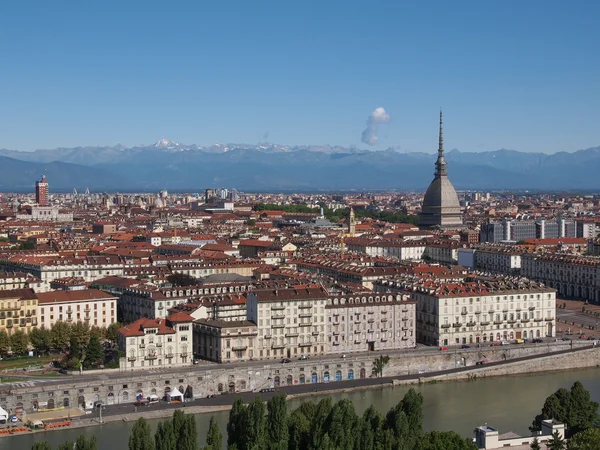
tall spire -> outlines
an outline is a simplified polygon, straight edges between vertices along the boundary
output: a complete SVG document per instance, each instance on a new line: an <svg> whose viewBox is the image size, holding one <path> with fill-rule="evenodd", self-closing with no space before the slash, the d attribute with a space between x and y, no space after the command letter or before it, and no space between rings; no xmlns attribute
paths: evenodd
<svg viewBox="0 0 600 450"><path fill-rule="evenodd" d="M443 125L442 115L442 111L440 108L439 138L438 155L437 160L435 164L436 168L435 175L437 177L443 176L447 176L447 172L446 163L444 158L443 139L443 130L442 123Z"/></svg>

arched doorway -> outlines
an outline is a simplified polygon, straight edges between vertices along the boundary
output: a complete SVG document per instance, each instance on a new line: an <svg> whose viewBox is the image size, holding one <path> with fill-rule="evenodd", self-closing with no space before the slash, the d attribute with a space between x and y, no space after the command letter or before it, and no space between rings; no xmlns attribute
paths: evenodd
<svg viewBox="0 0 600 450"><path fill-rule="evenodd" d="M288 375L287 378L287 385L291 386L292 384L293 386L293 377L292 375Z"/></svg>
<svg viewBox="0 0 600 450"><path fill-rule="evenodd" d="M274 387L279 387L280 385L280 377L278 376L277 375L274 379Z"/></svg>
<svg viewBox="0 0 600 450"><path fill-rule="evenodd" d="M129 401L129 395L127 391L123 391L121 394L121 403L124 403Z"/></svg>
<svg viewBox="0 0 600 450"><path fill-rule="evenodd" d="M353 369L349 369L351 370L348 370L348 380L354 380L354 373Z"/></svg>
<svg viewBox="0 0 600 450"><path fill-rule="evenodd" d="M217 387L217 391L219 392L223 392L223 390L224 388L222 383L219 383Z"/></svg>
<svg viewBox="0 0 600 450"><path fill-rule="evenodd" d="M79 396L78 399L78 405L84 408L85 409L86 404L84 396Z"/></svg>
<svg viewBox="0 0 600 450"><path fill-rule="evenodd" d="M107 398L107 404L109 405L113 405L114 403L114 394L113 392L109 392Z"/></svg>
<svg viewBox="0 0 600 450"><path fill-rule="evenodd" d="M64 407L68 407L70 406L70 402L69 398L64 398L63 401L63 405Z"/></svg>
<svg viewBox="0 0 600 450"><path fill-rule="evenodd" d="M360 378L362 379L366 378L366 370L365 368L361 368L360 373Z"/></svg>
<svg viewBox="0 0 600 450"><path fill-rule="evenodd" d="M337 370L336 373L336 381L342 381L342 372L339 370Z"/></svg>
<svg viewBox="0 0 600 450"><path fill-rule="evenodd" d="M305 384L305 375L303 374L301 374L299 378L299 383L301 384Z"/></svg>
<svg viewBox="0 0 600 450"><path fill-rule="evenodd" d="M311 378L311 383L313 383L313 384L318 382L318 377L316 373L312 373Z"/></svg>
<svg viewBox="0 0 600 450"><path fill-rule="evenodd" d="M188 385L186 389L185 388L184 397L186 399L193 399L193 390L192 386Z"/></svg>
<svg viewBox="0 0 600 450"><path fill-rule="evenodd" d="M54 399L50 398L47 403L47 409L49 409L50 410L55 408L55 403Z"/></svg>
<svg viewBox="0 0 600 450"><path fill-rule="evenodd" d="M166 400L168 395L171 391L171 388L168 386L164 388L164 399Z"/></svg>
<svg viewBox="0 0 600 450"><path fill-rule="evenodd" d="M143 392L142 390L138 390L136 394L136 401L142 401L144 397Z"/></svg>
<svg viewBox="0 0 600 450"><path fill-rule="evenodd" d="M245 391L247 387L247 382L245 380L241 380L240 383L240 389L241 391Z"/></svg>
<svg viewBox="0 0 600 450"><path fill-rule="evenodd" d="M324 372L323 376L323 380L326 384L327 383L330 381L330 376L328 371L326 371L327 372Z"/></svg>
<svg viewBox="0 0 600 450"><path fill-rule="evenodd" d="M553 335L553 324L554 323L550 322L547 327L547 335L548 337L552 337Z"/></svg>
<svg viewBox="0 0 600 450"><path fill-rule="evenodd" d="M235 384L233 381L229 383L228 389L229 393L235 393L236 389Z"/></svg>

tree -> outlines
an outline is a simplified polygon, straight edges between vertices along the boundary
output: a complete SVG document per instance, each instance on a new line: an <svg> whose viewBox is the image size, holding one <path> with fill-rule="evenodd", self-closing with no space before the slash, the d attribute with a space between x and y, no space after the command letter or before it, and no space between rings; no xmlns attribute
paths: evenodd
<svg viewBox="0 0 600 450"><path fill-rule="evenodd" d="M288 434L287 411L287 405L285 395L275 395L267 404L267 425L268 447L272 450L287 450L288 446Z"/></svg>
<svg viewBox="0 0 600 450"><path fill-rule="evenodd" d="M537 437L534 437L534 438L530 445L530 449L533 450L541 450L541 448Z"/></svg>
<svg viewBox="0 0 600 450"><path fill-rule="evenodd" d="M155 448L150 426L146 420L141 416L135 423L129 438L128 450L154 450Z"/></svg>
<svg viewBox="0 0 600 450"><path fill-rule="evenodd" d="M205 450L222 450L222 442L223 438L220 429L213 416L211 416L209 427L206 440L206 445ZM156 450L161 450L157 448Z"/></svg>
<svg viewBox="0 0 600 450"><path fill-rule="evenodd" d="M70 335L71 337L70 326L66 322L60 321L56 321L53 325L50 331L51 335L52 348L56 351L62 353L66 352L69 348L70 344Z"/></svg>
<svg viewBox="0 0 600 450"><path fill-rule="evenodd" d="M565 441L561 436L558 431L554 431L551 438L548 440L546 444L549 450L564 450L566 449L566 445Z"/></svg>
<svg viewBox="0 0 600 450"><path fill-rule="evenodd" d="M358 436L356 435L357 430L358 418L355 412L352 400L344 399L337 402L332 408L326 423L327 436L329 437L330 441L334 448L347 449L353 449Z"/></svg>
<svg viewBox="0 0 600 450"><path fill-rule="evenodd" d="M49 443L45 441L40 441L42 442L35 442L32 447L31 450L52 450L52 445Z"/></svg>
<svg viewBox="0 0 600 450"><path fill-rule="evenodd" d="M309 435L311 431L311 420L302 409L302 407L300 407L293 411L288 420L288 450L303 450L308 448L309 444ZM301 406L308 405L312 405L314 408L314 403L307 402Z"/></svg>
<svg viewBox="0 0 600 450"><path fill-rule="evenodd" d="M27 240L22 242L19 244L19 250L32 250L36 248L35 242L31 240Z"/></svg>
<svg viewBox="0 0 600 450"><path fill-rule="evenodd" d="M242 429L244 425L246 412L246 406L241 398L237 398L233 403L229 415L229 419L227 425L227 444L228 448L238 444L242 437L241 438ZM238 449L241 450L242 446L238 446Z"/></svg>
<svg viewBox="0 0 600 450"><path fill-rule="evenodd" d="M177 448L181 450L198 450L198 435L195 417L196 416L188 414L189 415L184 415L184 422L183 420L181 435L177 435Z"/></svg>
<svg viewBox="0 0 600 450"><path fill-rule="evenodd" d="M242 434L244 441L245 447L241 447L240 450L265 450L267 447L266 424L266 409L264 403L260 397L256 397L247 407L247 411L244 430L242 428Z"/></svg>
<svg viewBox="0 0 600 450"><path fill-rule="evenodd" d="M119 328L121 328L121 324L117 322L108 326L106 330L106 339L108 339L114 345L117 343L118 331Z"/></svg>
<svg viewBox="0 0 600 450"><path fill-rule="evenodd" d="M247 221L247 225L250 226L255 226L256 224L256 220L252 219L248 219Z"/></svg>
<svg viewBox="0 0 600 450"><path fill-rule="evenodd" d="M600 428L591 428L586 430L579 432L575 434L569 439L568 446L568 450L597 450L600 444Z"/></svg>
<svg viewBox="0 0 600 450"><path fill-rule="evenodd" d="M84 367L87 368L95 367L104 362L104 352L99 340L96 335L92 335L90 338L85 355L84 363Z"/></svg>
<svg viewBox="0 0 600 450"><path fill-rule="evenodd" d="M198 283L197 279L187 274L178 272L172 274L167 277L167 280L175 286L192 286Z"/></svg>
<svg viewBox="0 0 600 450"><path fill-rule="evenodd" d="M6 331L2 330L1 332L0 330L0 355L4 356L7 355L10 349L10 338Z"/></svg>
<svg viewBox="0 0 600 450"><path fill-rule="evenodd" d="M23 355L27 353L28 349L29 338L27 334L20 330L16 330L10 337L10 342L11 350L14 354L19 355Z"/></svg>
<svg viewBox="0 0 600 450"><path fill-rule="evenodd" d="M75 448L75 443L71 441L68 441L58 446L57 450L74 450Z"/></svg>
<svg viewBox="0 0 600 450"><path fill-rule="evenodd" d="M81 435L76 439L74 450L97 450L97 442L95 436L90 437L89 440L85 435Z"/></svg>
<svg viewBox="0 0 600 450"><path fill-rule="evenodd" d="M40 353L48 353L52 345L52 339L50 330L43 326L39 328L34 328L30 330L29 334L29 338L32 346Z"/></svg>
<svg viewBox="0 0 600 450"><path fill-rule="evenodd" d="M71 330L70 343L71 347L71 351L75 350L81 353L83 349L88 343L90 339L90 327L85 323L81 322L77 322L72 325Z"/></svg>
<svg viewBox="0 0 600 450"><path fill-rule="evenodd" d="M464 437L453 431L439 431L435 431L429 432L422 435L414 449L419 450L477 450L477 446L471 440Z"/></svg>
<svg viewBox="0 0 600 450"><path fill-rule="evenodd" d="M380 376L380 378L383 374L383 371L385 367L389 362L389 356L382 356L384 355L380 356L374 360L373 365L372 371L375 376Z"/></svg>
<svg viewBox="0 0 600 450"><path fill-rule="evenodd" d="M160 422L158 425L155 436L155 450L177 450L177 440L173 431L173 424L171 420L169 420L164 422Z"/></svg>
<svg viewBox="0 0 600 450"><path fill-rule="evenodd" d="M589 392L584 387L581 382L576 381L569 391L563 388L560 389L546 399L540 414L536 416L530 428L531 431L537 431L541 430L541 424L542 420L554 419L565 424L567 428L567 437L592 427L597 423L600 418L598 411L599 404L591 400Z"/></svg>

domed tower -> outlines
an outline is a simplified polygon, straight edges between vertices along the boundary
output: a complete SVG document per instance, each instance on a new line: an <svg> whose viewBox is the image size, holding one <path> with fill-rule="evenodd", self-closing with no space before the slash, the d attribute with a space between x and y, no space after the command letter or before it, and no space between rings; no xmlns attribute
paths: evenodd
<svg viewBox="0 0 600 450"><path fill-rule="evenodd" d="M440 120L439 139L438 156L435 165L436 168L433 180L429 186L425 194L420 216L419 227L423 229L433 228L448 229L458 229L463 228L462 215L461 209L456 191L448 178L446 163L444 156L442 124L442 113L440 110Z"/></svg>

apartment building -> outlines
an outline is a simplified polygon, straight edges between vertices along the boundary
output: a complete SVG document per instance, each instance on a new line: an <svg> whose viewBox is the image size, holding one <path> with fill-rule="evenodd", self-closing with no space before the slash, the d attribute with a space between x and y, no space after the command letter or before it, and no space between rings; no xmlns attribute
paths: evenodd
<svg viewBox="0 0 600 450"><path fill-rule="evenodd" d="M179 312L164 319L151 319L141 318L130 324L122 327L118 331L118 348L126 354L122 359L120 367L132 370L147 368L166 368L186 366L193 364L192 346L193 342L193 331L192 326L193 318L185 313Z"/></svg>
<svg viewBox="0 0 600 450"><path fill-rule="evenodd" d="M255 347L257 342L258 330L256 324L246 320L237 320L233 321L204 319L194 320L193 327L194 349L194 355L200 358L221 363L249 360L255 358Z"/></svg>
<svg viewBox="0 0 600 450"><path fill-rule="evenodd" d="M397 258L401 260L421 260L426 251L426 241L412 240L395 240L379 239L357 238L349 238L344 241L348 251L365 254L374 257L382 257Z"/></svg>
<svg viewBox="0 0 600 450"><path fill-rule="evenodd" d="M417 311L416 328L418 341L430 345L443 345L473 344L496 341L504 341L555 336L556 291L541 284L524 278L490 277L478 277L474 276L458 280L441 280L433 278L412 279L408 277L399 277L393 280L382 280L376 287L377 291L398 291L408 293L417 301Z"/></svg>
<svg viewBox="0 0 600 450"><path fill-rule="evenodd" d="M53 280L70 277L81 277L88 283L107 276L122 276L125 264L118 256L91 256L62 258L58 257L38 256L28 256L14 255L6 259L0 260L0 266L8 271L17 271L26 272L41 280L40 291L45 292L51 290L50 284Z"/></svg>
<svg viewBox="0 0 600 450"><path fill-rule="evenodd" d="M117 297L102 291L94 289L85 289L83 290L66 290L37 293L39 325L49 329L57 322L61 321L69 323L82 322L91 326L106 327L117 322Z"/></svg>
<svg viewBox="0 0 600 450"><path fill-rule="evenodd" d="M327 320L327 353L347 353L414 348L416 344L415 315L416 303L408 294L390 293L374 294L370 292L355 295L328 297L325 309Z"/></svg>
<svg viewBox="0 0 600 450"><path fill-rule="evenodd" d="M527 251L513 245L498 245L496 246L484 246L478 247L475 251L475 269L477 270L508 274L519 274L521 269L521 256Z"/></svg>
<svg viewBox="0 0 600 450"><path fill-rule="evenodd" d="M28 280L28 274L23 272L0 272L0 290L8 290L25 288Z"/></svg>
<svg viewBox="0 0 600 450"><path fill-rule="evenodd" d="M257 289L247 294L247 319L257 325L258 333L254 359L296 358L302 355L321 355L327 353L326 326L326 308L328 293L321 285L309 285L282 289Z"/></svg>
<svg viewBox="0 0 600 450"><path fill-rule="evenodd" d="M30 329L38 325L37 312L37 307L38 301L34 291L30 288L22 288L20 289L0 290L0 331L6 331L9 335L19 330L29 333Z"/></svg>
<svg viewBox="0 0 600 450"><path fill-rule="evenodd" d="M522 256L521 269L521 274L526 277L540 281L557 290L560 297L583 299L594 302L600 302L600 258L593 256L578 256L562 254L530 254Z"/></svg>

